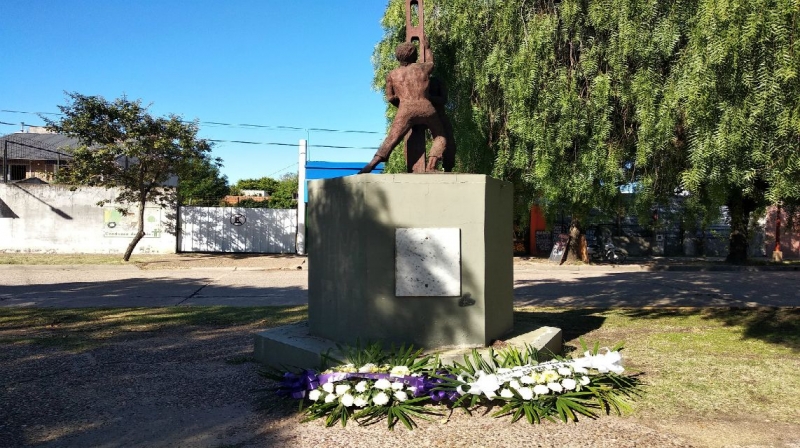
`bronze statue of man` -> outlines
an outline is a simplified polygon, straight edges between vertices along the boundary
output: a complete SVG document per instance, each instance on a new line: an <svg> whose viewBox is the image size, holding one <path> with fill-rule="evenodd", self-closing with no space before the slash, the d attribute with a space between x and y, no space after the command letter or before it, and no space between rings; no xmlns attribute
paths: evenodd
<svg viewBox="0 0 800 448"><path fill-rule="evenodd" d="M381 162L385 162L394 148L414 126L426 126L433 136L433 143L425 170L435 171L437 163L441 160L447 146L444 125L428 95L431 74L434 67L433 56L427 38L423 35L419 41L424 52L423 62L417 62L417 48L411 41L398 45L395 55L401 66L390 72L387 76L385 93L387 100L398 108L396 116L384 141L380 146L373 159L359 173L369 173Z"/></svg>
<svg viewBox="0 0 800 448"><path fill-rule="evenodd" d="M455 164L455 157L456 149L452 125L447 115L445 108L448 98L445 83L436 77L431 75L429 84L428 97L436 110L442 123L446 142L446 147L442 157L442 166L445 172L451 172ZM412 173L426 172L425 154L426 150L425 139L425 126L418 125L413 127L405 139L405 156L407 167L407 172Z"/></svg>

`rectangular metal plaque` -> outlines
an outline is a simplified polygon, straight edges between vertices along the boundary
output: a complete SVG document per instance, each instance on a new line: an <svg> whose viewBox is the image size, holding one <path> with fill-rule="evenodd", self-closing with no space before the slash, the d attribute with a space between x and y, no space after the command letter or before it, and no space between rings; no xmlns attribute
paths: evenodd
<svg viewBox="0 0 800 448"><path fill-rule="evenodd" d="M452 297L461 295L461 269L460 228L396 228L396 297L420 296Z"/></svg>

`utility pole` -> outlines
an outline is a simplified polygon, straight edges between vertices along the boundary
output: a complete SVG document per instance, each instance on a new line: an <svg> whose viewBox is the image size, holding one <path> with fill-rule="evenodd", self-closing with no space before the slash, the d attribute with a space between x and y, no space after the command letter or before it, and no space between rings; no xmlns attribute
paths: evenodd
<svg viewBox="0 0 800 448"><path fill-rule="evenodd" d="M297 218L296 253L299 255L306 255L305 251L306 223L305 224L306 214L306 199L305 195L306 173L307 141L301 139L299 142L299 156L298 161L299 165L298 169Z"/></svg>
<svg viewBox="0 0 800 448"><path fill-rule="evenodd" d="M8 179L7 180L8 174L8 140L4 140L3 162L3 183L7 183Z"/></svg>

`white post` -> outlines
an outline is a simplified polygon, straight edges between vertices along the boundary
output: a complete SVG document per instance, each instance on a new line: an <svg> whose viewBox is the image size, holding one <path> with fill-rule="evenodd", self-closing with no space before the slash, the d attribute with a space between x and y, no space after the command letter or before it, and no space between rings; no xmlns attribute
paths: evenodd
<svg viewBox="0 0 800 448"><path fill-rule="evenodd" d="M306 225L305 223L306 209L305 186L306 182L306 164L307 144L306 140L301 139L299 142L299 157L298 180L298 189L297 222L296 253L299 255L305 255L305 241Z"/></svg>

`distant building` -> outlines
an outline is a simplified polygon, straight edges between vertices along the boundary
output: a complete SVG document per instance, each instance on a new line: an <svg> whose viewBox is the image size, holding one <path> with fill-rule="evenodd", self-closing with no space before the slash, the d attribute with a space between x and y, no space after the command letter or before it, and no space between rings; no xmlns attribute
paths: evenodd
<svg viewBox="0 0 800 448"><path fill-rule="evenodd" d="M268 197L268 193L264 190L260 190L242 189L241 192L241 196L250 197Z"/></svg>
<svg viewBox="0 0 800 448"><path fill-rule="evenodd" d="M15 182L27 179L37 178L43 181L51 182L60 167L69 163L72 158L71 151L80 145L77 139L47 132L44 128L31 127L28 132L21 132L10 134L0 137L0 157L2 157L2 164L0 174L0 181Z"/></svg>

